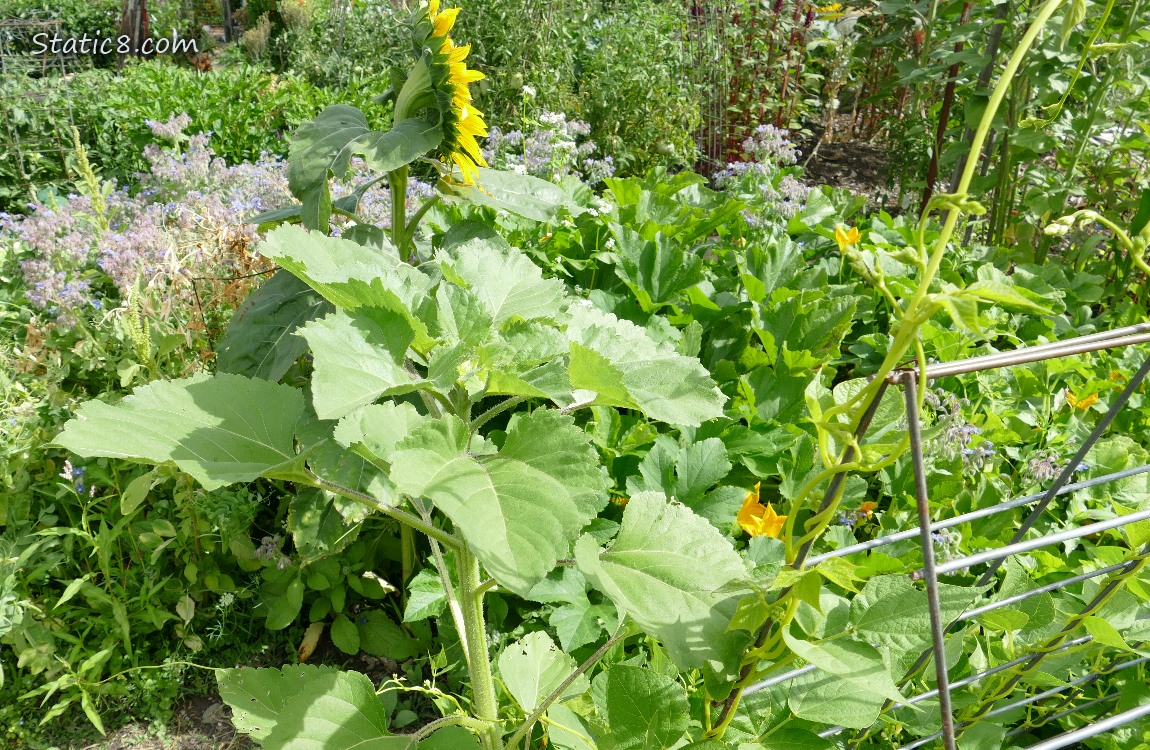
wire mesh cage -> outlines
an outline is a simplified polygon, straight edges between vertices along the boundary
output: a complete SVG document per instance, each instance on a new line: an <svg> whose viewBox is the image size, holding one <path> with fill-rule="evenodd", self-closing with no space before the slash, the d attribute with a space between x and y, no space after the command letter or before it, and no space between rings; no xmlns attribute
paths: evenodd
<svg viewBox="0 0 1150 750"><path fill-rule="evenodd" d="M948 517L932 518L919 391L934 380L1150 343L1150 323L949 363L931 364L923 370L897 370L882 383L883 393L892 385L903 389L919 526L811 556L811 542L800 549L794 567L810 569L831 561L917 539L924 565L914 576L925 584L931 623L931 646L920 654L898 685L907 686L932 664L935 679L915 682L934 686L909 696L905 705L937 703L939 730L900 745L898 750L940 746L953 750L964 732L982 721L1026 709L1028 718L1014 722L1004 738L1008 740L1077 714L1087 725L1032 744L1026 750L1055 750L1150 717L1150 703L1115 712L1118 690L1094 697L1087 692L1106 677L1143 666L1150 658L1128 650L1113 657L1105 650L1114 643L1082 627L1141 572L1150 556L1150 543L1131 541L1125 559L1012 595L1002 595L998 571L1015 556L1115 530L1133 530L1150 520L1150 504L1143 499L1140 510L1042 534L1031 534L1055 499L1150 473L1150 465L1140 465L1078 481L1071 481L1087 456L1141 386L1150 370L1148 356L1046 490ZM969 623L1044 595L1089 581L1094 594L1054 632L1019 656L952 681L949 673L956 641ZM1007 544L940 562L934 551L941 533L970 522L1027 507L1030 511ZM986 587L993 600L948 618L942 612L939 577L985 566L974 587ZM1087 654L1096 666L1063 684L1043 689L1028 680L1045 660L1073 653ZM746 689L747 694L779 686L819 669L809 664L773 676ZM850 731L841 725L820 733L853 747L865 740L869 730ZM827 489L820 512L832 505L847 474L839 472ZM978 697L956 709L951 695L971 685L979 689ZM855 430L859 440L867 433L882 398L882 392ZM854 450L847 448L842 463L854 461ZM882 712L894 708L889 699Z"/></svg>
<svg viewBox="0 0 1150 750"><path fill-rule="evenodd" d="M39 182L44 175L58 176L70 147L70 134L65 129L73 123L72 110L67 98L60 95L55 85L81 67L82 62L74 52L65 52L63 45L52 47L51 40L61 38L61 22L56 19L0 19L0 87L15 86L13 94L0 109L0 171L9 186L23 191ZM27 79L36 79L40 85L27 85ZM55 123L56 127L43 127L44 123Z"/></svg>

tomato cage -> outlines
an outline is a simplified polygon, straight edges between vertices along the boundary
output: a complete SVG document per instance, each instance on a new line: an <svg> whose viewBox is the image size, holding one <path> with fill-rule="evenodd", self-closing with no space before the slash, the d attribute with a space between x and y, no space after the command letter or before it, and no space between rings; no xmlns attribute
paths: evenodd
<svg viewBox="0 0 1150 750"><path fill-rule="evenodd" d="M903 387L918 514L918 527L811 556L811 541L799 550L794 568L812 568L823 562L918 538L924 565L913 577L924 581L930 613L931 646L923 651L898 684L904 687L933 660L936 687L907 698L908 706L937 699L941 722L939 731L896 748L903 750L941 745L948 750L956 750L956 738L976 722L1027 707L1041 709L1042 715L1006 732L1007 739L1073 714L1081 714L1090 724L1029 746L1026 750L1056 750L1150 716L1150 704L1112 714L1112 705L1121 697L1119 691L1082 701L1081 693L1104 677L1145 664L1150 657L1131 658L1129 653L1067 683L1019 697L1014 691L1047 657L1103 646L1092 633L1073 637L1086 619L1098 611L1136 575L1150 557L1150 543L1133 550L1122 561L972 608L947 621L943 619L938 576L987 565L974 587L997 583L996 574L1009 557L1150 520L1150 508L1028 539L1030 531L1055 498L1150 472L1148 464L1071 483L1077 468L1150 373L1148 356L1047 490L947 518L931 519L918 396L922 382L1149 343L1150 323L1136 326L952 362L927 365L924 373L916 369L897 370L887 377L854 434L860 439L866 433L889 386ZM1020 657L951 682L949 677L946 636L975 618L1090 579L1098 579L1098 590L1086 606L1066 620L1062 628ZM935 559L934 536L944 530L1018 508L1032 508L1007 545L940 562ZM977 684L994 675L1003 675L990 694L967 707L965 719L957 722L952 707L952 690ZM744 695L778 685L818 669L813 663L751 685ZM841 472L829 483L819 513L831 506L847 475ZM840 725L821 732L823 738L842 737L848 730ZM858 731L846 740L847 748L859 744L870 729ZM847 448L841 463L854 460L854 448ZM1050 698L1054 705L1033 706ZM951 643L950 662L957 660ZM883 714L894 705L888 699Z"/></svg>

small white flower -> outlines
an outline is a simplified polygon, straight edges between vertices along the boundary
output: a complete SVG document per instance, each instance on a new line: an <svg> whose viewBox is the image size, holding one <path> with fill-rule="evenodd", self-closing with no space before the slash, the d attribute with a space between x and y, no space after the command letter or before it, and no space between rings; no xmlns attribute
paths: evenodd
<svg viewBox="0 0 1150 750"><path fill-rule="evenodd" d="M512 171L516 174L522 175L526 175L527 171L526 167L522 164L513 164L512 167Z"/></svg>
<svg viewBox="0 0 1150 750"><path fill-rule="evenodd" d="M608 238L605 243L605 248L609 249L613 249L615 245L615 241L614 238Z"/></svg>
<svg viewBox="0 0 1150 750"><path fill-rule="evenodd" d="M536 91L532 87L528 85L523 85L522 92L526 97L533 98L536 96Z"/></svg>

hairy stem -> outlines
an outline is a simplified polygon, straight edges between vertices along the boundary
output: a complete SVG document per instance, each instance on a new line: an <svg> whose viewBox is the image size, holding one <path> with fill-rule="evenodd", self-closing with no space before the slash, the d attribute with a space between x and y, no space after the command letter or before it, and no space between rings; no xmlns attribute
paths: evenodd
<svg viewBox="0 0 1150 750"><path fill-rule="evenodd" d="M459 597L466 635L468 669L472 691L474 713L479 720L487 724L487 730L479 734L485 750L504 750L498 725L498 705L488 649L483 607L483 592L479 590L482 584L478 558L465 548L461 548L456 551L459 586Z"/></svg>
<svg viewBox="0 0 1150 750"><path fill-rule="evenodd" d="M450 571L438 543L433 538L430 542L433 555L433 560L442 583L450 612L464 651L468 653L468 645L467 632L464 620L462 609L450 576Z"/></svg>

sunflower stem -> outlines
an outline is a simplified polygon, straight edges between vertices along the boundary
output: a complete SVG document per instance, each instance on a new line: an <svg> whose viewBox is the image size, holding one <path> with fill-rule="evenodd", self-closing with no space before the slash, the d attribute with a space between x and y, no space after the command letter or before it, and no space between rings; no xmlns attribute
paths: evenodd
<svg viewBox="0 0 1150 750"><path fill-rule="evenodd" d="M406 234L406 194L408 171L407 165L388 173L388 180L390 188L392 206L391 227L391 238L399 253L402 261L409 262L410 256Z"/></svg>
<svg viewBox="0 0 1150 750"><path fill-rule="evenodd" d="M466 547L456 550L459 587L459 601L462 611L467 644L466 650L467 664L472 690L475 717L487 725L486 730L479 735L484 750L504 750L501 733L498 727L498 705L488 649L483 608L483 596L479 561Z"/></svg>

